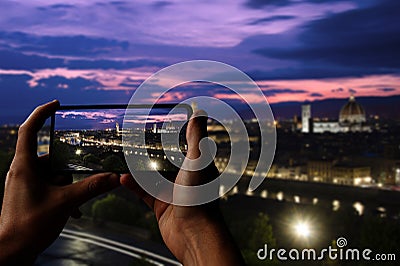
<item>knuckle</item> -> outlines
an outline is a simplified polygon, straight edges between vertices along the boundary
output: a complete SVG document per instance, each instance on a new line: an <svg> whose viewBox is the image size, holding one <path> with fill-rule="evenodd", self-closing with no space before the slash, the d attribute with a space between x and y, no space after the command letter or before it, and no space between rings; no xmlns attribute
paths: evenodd
<svg viewBox="0 0 400 266"><path fill-rule="evenodd" d="M15 158L14 160L11 164L9 169L7 173L7 177L10 178L17 178L26 174L26 171L24 171L24 168L18 167L15 166Z"/></svg>
<svg viewBox="0 0 400 266"><path fill-rule="evenodd" d="M22 124L21 124L18 130L18 135L20 136L26 133L28 129L27 130L27 126L25 122Z"/></svg>
<svg viewBox="0 0 400 266"><path fill-rule="evenodd" d="M97 193L103 187L104 187L105 180L101 178L99 178L89 181L87 188L88 192L92 195Z"/></svg>
<svg viewBox="0 0 400 266"><path fill-rule="evenodd" d="M93 180L89 182L87 186L87 190L89 194L92 194L97 190L98 186L98 181L94 180Z"/></svg>
<svg viewBox="0 0 400 266"><path fill-rule="evenodd" d="M13 178L13 177L17 176L17 171L11 166L7 173L7 177L9 178Z"/></svg>
<svg viewBox="0 0 400 266"><path fill-rule="evenodd" d="M36 107L34 111L33 112L33 113L38 114L40 115L45 109L45 105L41 105L41 106Z"/></svg>

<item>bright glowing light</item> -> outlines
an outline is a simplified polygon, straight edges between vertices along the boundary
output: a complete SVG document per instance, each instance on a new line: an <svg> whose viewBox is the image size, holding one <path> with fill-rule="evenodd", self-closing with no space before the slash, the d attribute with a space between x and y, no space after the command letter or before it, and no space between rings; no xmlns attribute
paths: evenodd
<svg viewBox="0 0 400 266"><path fill-rule="evenodd" d="M282 191L281 191L276 194L276 198L278 201L282 201L284 197L284 195Z"/></svg>
<svg viewBox="0 0 400 266"><path fill-rule="evenodd" d="M304 222L298 222L294 227L295 231L297 235L305 238L309 237L311 232L310 233L310 228L308 224Z"/></svg>
<svg viewBox="0 0 400 266"><path fill-rule="evenodd" d="M338 200L333 200L332 205L333 212L334 211L338 211L340 207L340 201Z"/></svg>
<svg viewBox="0 0 400 266"><path fill-rule="evenodd" d="M268 194L267 190L263 190L260 195L262 199L263 198L267 198Z"/></svg>
<svg viewBox="0 0 400 266"><path fill-rule="evenodd" d="M359 215L363 215L364 209L364 205L359 202L355 202L353 205L353 207L357 212Z"/></svg>
<svg viewBox="0 0 400 266"><path fill-rule="evenodd" d="M152 169L157 170L158 166L157 162L151 162L150 165Z"/></svg>
<svg viewBox="0 0 400 266"><path fill-rule="evenodd" d="M77 149L75 153L77 155L81 155L82 154L82 150L81 149Z"/></svg>

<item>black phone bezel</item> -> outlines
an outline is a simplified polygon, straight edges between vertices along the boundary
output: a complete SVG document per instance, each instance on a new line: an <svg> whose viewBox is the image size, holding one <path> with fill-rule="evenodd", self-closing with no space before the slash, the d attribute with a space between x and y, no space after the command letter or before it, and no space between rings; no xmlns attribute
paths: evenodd
<svg viewBox="0 0 400 266"><path fill-rule="evenodd" d="M176 107L186 109L187 111L187 120L188 122L193 113L191 106L187 104L182 103L172 104L112 104L90 105L63 105L59 107L56 111L51 117L50 135L49 154L50 165L52 173L61 174L93 174L105 172L104 170L70 170L66 169L62 170L53 169L53 163L54 153L53 149L55 122L55 115L57 111L64 110L89 110L112 109L125 109L129 108L138 109L148 109L152 108L161 109L172 109ZM157 171L165 176L169 176L175 174L171 172ZM150 171L143 171L146 172L152 172ZM117 174L123 174L122 172Z"/></svg>

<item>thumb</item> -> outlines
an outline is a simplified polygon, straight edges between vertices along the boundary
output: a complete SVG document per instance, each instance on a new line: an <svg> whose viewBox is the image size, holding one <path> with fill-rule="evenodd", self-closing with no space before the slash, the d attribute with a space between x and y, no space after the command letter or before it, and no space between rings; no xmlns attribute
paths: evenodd
<svg viewBox="0 0 400 266"><path fill-rule="evenodd" d="M207 131L207 122L208 116L206 112L202 110L199 110L194 113L189 121L186 132L186 138L188 146L187 154L187 158L192 159L196 159L201 155L200 148L200 140L208 136Z"/></svg>
<svg viewBox="0 0 400 266"><path fill-rule="evenodd" d="M97 196L113 189L120 185L120 175L113 173L99 173L91 176L80 181L64 187L65 191L64 194L67 201L75 207L83 204L89 200Z"/></svg>

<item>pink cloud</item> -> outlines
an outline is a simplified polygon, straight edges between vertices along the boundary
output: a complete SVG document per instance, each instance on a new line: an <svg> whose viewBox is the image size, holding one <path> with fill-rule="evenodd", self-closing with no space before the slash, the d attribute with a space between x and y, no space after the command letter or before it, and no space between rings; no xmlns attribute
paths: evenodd
<svg viewBox="0 0 400 266"><path fill-rule="evenodd" d="M69 117L82 116L90 120L95 120L99 118L112 119L116 118L119 116L115 114L110 113L112 112L112 110L106 111L108 112L102 111L77 111L73 110L75 111L60 111L55 114L60 114L63 119L64 117L64 119ZM123 114L120 110L119 113L119 114Z"/></svg>

